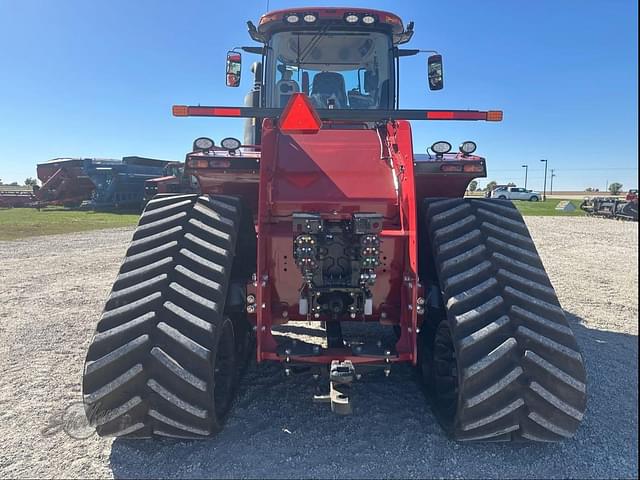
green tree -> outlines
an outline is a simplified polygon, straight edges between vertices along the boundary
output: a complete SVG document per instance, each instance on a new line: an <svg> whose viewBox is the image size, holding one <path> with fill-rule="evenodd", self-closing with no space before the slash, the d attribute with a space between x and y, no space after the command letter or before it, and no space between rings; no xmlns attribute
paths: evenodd
<svg viewBox="0 0 640 480"><path fill-rule="evenodd" d="M488 183L485 188L485 191L491 191L496 188L497 184L497 182L492 180L493 181L488 182Z"/></svg>
<svg viewBox="0 0 640 480"><path fill-rule="evenodd" d="M617 182L614 182L609 185L609 192L613 195L618 195L621 191L623 186L621 183Z"/></svg>
<svg viewBox="0 0 640 480"><path fill-rule="evenodd" d="M38 184L37 180L31 177L27 177L24 182L25 186L37 186Z"/></svg>
<svg viewBox="0 0 640 480"><path fill-rule="evenodd" d="M478 182L475 180L474 180L470 182L468 189L469 191L474 192L476 191L478 186Z"/></svg>

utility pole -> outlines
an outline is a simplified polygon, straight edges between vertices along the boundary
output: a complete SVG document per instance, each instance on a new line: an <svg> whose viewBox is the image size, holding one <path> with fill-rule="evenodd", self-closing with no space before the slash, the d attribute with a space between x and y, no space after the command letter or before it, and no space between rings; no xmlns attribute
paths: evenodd
<svg viewBox="0 0 640 480"><path fill-rule="evenodd" d="M526 190L527 186L528 170L528 165L522 165L523 168L525 168L525 174L524 187Z"/></svg>
<svg viewBox="0 0 640 480"><path fill-rule="evenodd" d="M545 163L544 185L543 190L543 201L546 201L546 190L547 172L548 160L546 159L541 159L540 161Z"/></svg>
<svg viewBox="0 0 640 480"><path fill-rule="evenodd" d="M551 169L550 186L550 195L554 194L553 193L553 180L555 176L554 169Z"/></svg>

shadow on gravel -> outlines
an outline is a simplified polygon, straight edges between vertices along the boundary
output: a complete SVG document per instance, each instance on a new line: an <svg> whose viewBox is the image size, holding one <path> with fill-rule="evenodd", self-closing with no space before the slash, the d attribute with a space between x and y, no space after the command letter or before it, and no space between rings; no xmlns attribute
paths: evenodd
<svg viewBox="0 0 640 480"><path fill-rule="evenodd" d="M396 477L409 478L442 477L484 478L495 477L518 478L638 478L638 336L586 328L578 317L568 314L586 360L588 376L588 407L584 422L574 439L558 444L458 444L447 439L432 415L412 369L408 366L397 367L386 380L382 374L371 375L353 388L354 414L348 417L333 416L328 405L312 404L313 384L308 374L285 378L280 367L273 365L252 365L244 378L239 396L224 431L212 440L199 442L165 440L157 441L113 441L110 463L115 478L211 477L220 478L323 478L330 477L363 478Z"/></svg>

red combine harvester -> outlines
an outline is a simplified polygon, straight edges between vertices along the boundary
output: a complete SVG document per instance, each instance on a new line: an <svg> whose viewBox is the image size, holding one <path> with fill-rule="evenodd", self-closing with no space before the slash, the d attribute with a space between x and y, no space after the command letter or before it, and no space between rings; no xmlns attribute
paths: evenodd
<svg viewBox="0 0 640 480"><path fill-rule="evenodd" d="M258 27L248 21L249 34L258 45L240 49L262 57L253 67L254 87L242 107L173 106L174 116L247 118L244 142L226 137L218 148L210 138L197 138L184 166L189 186L199 192L157 196L147 203L88 350L83 379L85 410L101 436L202 438L218 433L231 406L238 381L248 358L281 363L285 374L306 372L318 381L315 401L328 401L337 413L350 413L349 385L373 375L391 375L400 362L418 367L438 420L454 439L473 441L519 440L558 441L573 435L582 419L586 401L586 376L578 346L523 220L510 201L462 198L471 179L486 176L485 159L474 154L475 143L467 141L453 154L449 142L437 141L424 156L413 152L410 120L501 121L501 111L398 109L399 61L422 50L400 48L413 37L413 22L405 26L395 14L365 9L312 8L275 11L261 17ZM240 85L241 53L234 50L227 55L226 83L234 88ZM428 80L431 91L443 87L441 55L428 58Z"/></svg>

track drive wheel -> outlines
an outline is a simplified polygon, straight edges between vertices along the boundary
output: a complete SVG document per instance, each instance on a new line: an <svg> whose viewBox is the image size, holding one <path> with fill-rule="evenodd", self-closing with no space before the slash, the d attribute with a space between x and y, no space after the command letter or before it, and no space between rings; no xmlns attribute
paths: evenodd
<svg viewBox="0 0 640 480"><path fill-rule="evenodd" d="M521 215L510 201L475 199L429 199L424 202L421 238L421 280L431 287L432 296L421 334L422 373L437 417L447 432L456 440L479 441L559 441L573 436L583 417L586 406L586 376L579 348Z"/></svg>
<svg viewBox="0 0 640 480"><path fill-rule="evenodd" d="M204 438L220 430L234 398L244 351L237 335L246 330L234 282L240 283L237 258L251 259L255 252L242 252L240 236L255 237L254 231L241 232L244 212L240 201L233 197L189 195L157 195L146 206L122 264L87 354L83 379L83 396L87 415L100 436Z"/></svg>

